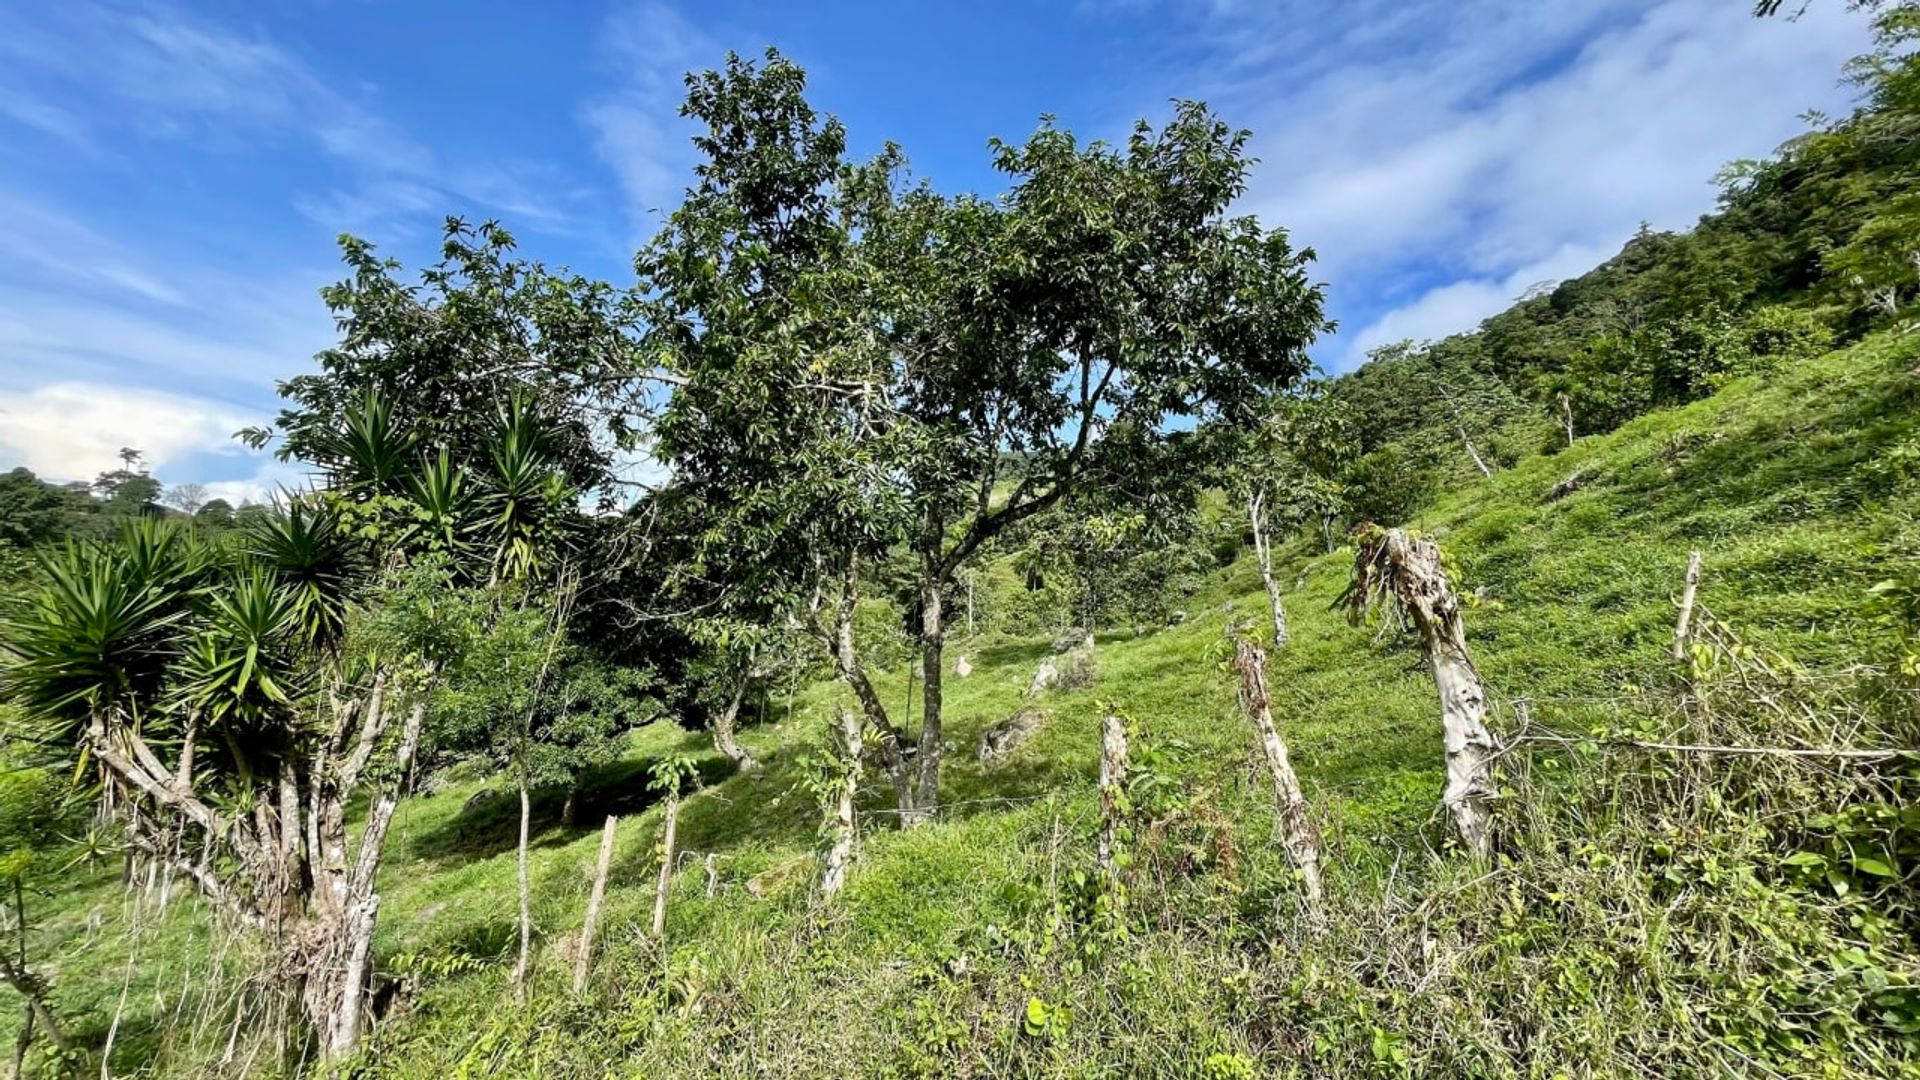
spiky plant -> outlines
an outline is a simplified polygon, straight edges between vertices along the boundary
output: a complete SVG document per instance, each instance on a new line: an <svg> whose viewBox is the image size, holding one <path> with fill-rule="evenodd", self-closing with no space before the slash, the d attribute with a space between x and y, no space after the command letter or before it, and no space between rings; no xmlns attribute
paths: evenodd
<svg viewBox="0 0 1920 1080"><path fill-rule="evenodd" d="M276 581L263 567L248 567L206 598L199 629L178 662L176 701L234 737L234 743L276 753L290 737L295 703L302 694L305 682L300 645L307 636L310 605L305 595Z"/></svg>
<svg viewBox="0 0 1920 1080"><path fill-rule="evenodd" d="M287 592L306 641L331 651L344 633L346 609L366 561L365 546L344 528L337 507L322 498L297 497L288 500L277 513L263 516L248 526L240 543L244 554L271 572Z"/></svg>
<svg viewBox="0 0 1920 1080"><path fill-rule="evenodd" d="M357 407L347 412L341 429L317 431L313 438L315 463L321 467L329 487L360 499L401 493L415 458L416 435L393 413L391 403L376 390L368 388Z"/></svg>
<svg viewBox="0 0 1920 1080"><path fill-rule="evenodd" d="M165 680L167 666L178 653L178 629L185 616L183 576L165 545L152 545L135 554L110 545L73 543L42 555L45 587L8 613L0 639L9 661L0 672L0 695L20 707L26 716L45 725L43 738L72 738L96 717L118 716L137 718L143 703L151 700ZM155 534L142 530L137 534L150 540Z"/></svg>
<svg viewBox="0 0 1920 1080"><path fill-rule="evenodd" d="M444 555L457 563L470 556L474 545L473 534L477 527L475 497L466 472L455 465L448 450L442 448L435 457L422 457L407 483L413 519L404 532L402 543L417 545Z"/></svg>
<svg viewBox="0 0 1920 1080"><path fill-rule="evenodd" d="M484 475L485 536L492 549L494 578L515 581L537 576L546 566L546 556L563 540L565 513L575 497L548 448L548 435L537 412L525 398L516 396L503 406L488 453L488 468Z"/></svg>

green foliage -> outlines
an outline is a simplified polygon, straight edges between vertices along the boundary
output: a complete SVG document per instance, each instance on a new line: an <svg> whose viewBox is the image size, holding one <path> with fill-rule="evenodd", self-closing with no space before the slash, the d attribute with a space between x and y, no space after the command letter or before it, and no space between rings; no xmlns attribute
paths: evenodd
<svg viewBox="0 0 1920 1080"><path fill-rule="evenodd" d="M584 490L602 490L609 478L607 452L595 442L597 415L587 410L588 400L615 388L608 375L627 372L632 364L632 317L627 299L609 285L515 257L513 236L492 221L475 226L451 217L445 225L440 261L421 272L418 286L401 281L399 263L381 258L365 240L343 236L339 243L350 277L322 291L342 339L317 357L321 371L285 380L279 389L288 402L272 428L241 433L257 446L282 435L278 455L334 471L350 468L356 481L391 494L421 448L450 450L456 463L472 468L483 462L495 440L496 414L506 385L526 395L528 407L544 413L551 455L566 485ZM618 411L610 413L615 438L625 438L626 422ZM369 403L377 399L385 416L369 416Z"/></svg>
<svg viewBox="0 0 1920 1080"><path fill-rule="evenodd" d="M52 880L64 860L57 857L70 843L69 837L84 832L83 808L73 786L52 770L28 765L10 751L0 756L0 890L4 890L6 905L10 907L12 888L16 882L32 879L35 883Z"/></svg>
<svg viewBox="0 0 1920 1080"><path fill-rule="evenodd" d="M42 481L25 467L17 467L0 476L0 543L24 549L74 534L93 507L84 493Z"/></svg>
<svg viewBox="0 0 1920 1080"><path fill-rule="evenodd" d="M1908 3L1875 6L1876 48L1849 66L1849 77L1865 91L1859 109L1786 143L1773 159L1735 163L1722 176L1721 207L1684 235L1642 229L1615 257L1579 278L1537 286L1478 330L1418 348L1391 347L1334 384L1333 394L1355 407L1365 454L1396 443L1410 456L1435 461L1462 460L1449 441L1470 437L1482 447L1539 445L1539 434L1571 425L1574 436L1606 432L1647 413L1703 397L1733 379L1777 373L1877 327L1902 325L1920 291L1920 198L1920 152L1911 134L1920 123L1920 61L1913 49L1915 9Z"/></svg>
<svg viewBox="0 0 1920 1080"><path fill-rule="evenodd" d="M649 771L649 788L664 793L677 793L683 790L688 782L697 778L699 774L696 761L690 757L682 755L663 758L653 764Z"/></svg>
<svg viewBox="0 0 1920 1080"><path fill-rule="evenodd" d="M1348 515L1353 521L1368 521L1390 525L1409 521L1438 494L1438 480L1432 465L1412 451L1397 443L1389 443L1356 458L1346 469L1343 484Z"/></svg>
<svg viewBox="0 0 1920 1080"><path fill-rule="evenodd" d="M640 818L702 776L714 791L683 806L682 844L715 855L713 888L672 877L670 951L635 933L639 889L613 890L606 959L587 995L558 992L559 958L538 959L525 1006L503 1009L496 973L512 856L468 837L472 783L413 804L383 889L382 952L419 977L361 1065L370 1075L1252 1075L1911 1075L1920 1056L1913 757L1916 594L1908 548L1920 482L1913 337L1870 332L1909 311L1915 285L1896 260L1911 230L1916 105L1909 5L1884 5L1862 111L1735 175L1719 212L1685 237L1644 232L1593 274L1532 293L1472 336L1386 351L1359 373L1263 416L1321 324L1317 295L1283 235L1223 215L1245 185L1244 140L1195 105L1111 148L1051 127L993 153L1014 189L999 202L902 188L897 153L852 165L839 124L810 110L799 69L774 56L691 79L687 111L703 128L695 190L638 262L643 290L631 298L512 259L505 233L450 224L446 260L413 289L358 241L345 244L355 277L330 292L346 337L318 375L289 384L288 450L326 456L331 488L210 547L150 522L114 542L49 552L38 588L0 630L11 659L3 687L49 735L102 709L163 737L191 707L269 753L300 741L321 664L357 677L378 662L442 674L433 714L440 761L472 753L542 784L601 785ZM1102 641L1101 693L1141 718L1123 791L1117 881L1093 872L1095 723L1111 706L1067 685L1014 767L954 763L947 814L913 831L866 827L861 862L831 913L806 901L818 798L858 760L804 752L819 719L848 703L771 629L839 570L883 588L858 606L857 634L886 701L903 700L916 606L976 584L989 609L1067 567L1089 612L1146 611L1176 581L1199 616ZM1269 440L1238 484L1271 484L1278 530L1345 515L1443 536L1502 734L1501 848L1493 869L1433 857L1424 824L1441 781L1431 685L1401 650L1332 616L1351 554L1281 551L1294 635L1273 661L1277 703L1329 853L1329 922L1307 926L1228 684L1204 660L1222 628L1264 604L1244 561L1206 578L1201 555L1241 507L1178 519L1221 428ZM633 389L664 373L676 387L659 431L676 480L632 519L670 537L618 571L624 612L662 594L698 616L657 636L611 618L570 631L575 548L609 535L571 504L603 480L595 420L628 437L633 400L597 416L594 385ZM175 913L149 965L136 936L91 933L80 914L105 884L79 879L36 935L71 958L61 993L125 994L138 1026L163 1031L187 999L144 974L214 954L202 912ZM765 773L727 774L670 724L628 734L648 686L608 643L664 645L695 714L778 656L787 718L747 732ZM946 737L960 747L1009 712L1045 646L997 615L968 680L950 680ZM527 852L540 927L577 919L592 839L558 833ZM1684 673L1666 658L1676 575L1693 547L1711 552L1697 641ZM214 1054L152 1036L122 1069L202 1070ZM1810 753L1675 753L1679 745ZM868 824L886 793L857 793ZM629 838L616 866L647 861Z"/></svg>
<svg viewBox="0 0 1920 1080"><path fill-rule="evenodd" d="M902 186L903 161L893 148L864 165L845 162L845 130L805 102L803 72L773 52L761 66L740 59L691 80L686 113L705 126L699 181L639 262L652 343L683 380L658 420L659 452L675 465L679 495L705 510L693 562L757 599L801 602L823 578L837 582L848 558L878 559L897 543L913 552L917 604L948 591L957 572L1005 530L1056 505L1091 477L1136 501L1200 476L1190 464L1197 440L1161 422L1175 416L1239 423L1270 389L1292 383L1306 370L1305 347L1325 326L1319 295L1283 234L1225 214L1249 172L1244 138L1189 102L1164 129L1140 126L1124 147L1083 143L1049 124L1021 145L994 143L995 164L1013 186L998 202Z"/></svg>

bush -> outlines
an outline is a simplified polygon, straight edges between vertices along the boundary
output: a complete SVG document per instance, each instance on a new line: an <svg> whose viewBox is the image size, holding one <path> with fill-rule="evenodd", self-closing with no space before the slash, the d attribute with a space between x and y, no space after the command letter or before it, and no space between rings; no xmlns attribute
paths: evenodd
<svg viewBox="0 0 1920 1080"><path fill-rule="evenodd" d="M1406 524L1416 513L1430 503L1438 491L1438 479L1430 462L1397 443L1390 443L1355 460L1346 473L1345 481L1349 512L1353 521L1369 521L1387 528Z"/></svg>

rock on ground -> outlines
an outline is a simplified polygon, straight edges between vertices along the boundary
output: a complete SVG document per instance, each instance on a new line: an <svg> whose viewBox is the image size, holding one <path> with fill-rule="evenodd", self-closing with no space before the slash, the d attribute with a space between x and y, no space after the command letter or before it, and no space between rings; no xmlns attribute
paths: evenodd
<svg viewBox="0 0 1920 1080"><path fill-rule="evenodd" d="M981 763L992 764L1003 759L1032 736L1045 721L1048 714L1043 710L1031 707L1021 709L1008 718L987 729L981 738L975 755Z"/></svg>

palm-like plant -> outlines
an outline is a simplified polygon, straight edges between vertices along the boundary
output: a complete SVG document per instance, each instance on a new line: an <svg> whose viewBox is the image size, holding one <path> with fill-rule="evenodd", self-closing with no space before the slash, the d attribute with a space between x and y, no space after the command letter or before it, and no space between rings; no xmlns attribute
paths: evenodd
<svg viewBox="0 0 1920 1080"><path fill-rule="evenodd" d="M363 547L343 526L338 510L323 498L290 498L280 512L260 518L242 534L242 551L276 576L287 592L306 641L329 650L338 643L344 631L346 613L353 587L365 562Z"/></svg>
<svg viewBox="0 0 1920 1080"><path fill-rule="evenodd" d="M177 667L177 701L250 744L280 745L288 734L292 708L302 689L300 645L308 637L308 606L297 591L279 583L262 567L244 569L226 586L207 595L199 632L184 650Z"/></svg>
<svg viewBox="0 0 1920 1080"><path fill-rule="evenodd" d="M407 484L415 519L401 539L403 544L417 544L444 554L458 562L471 551L475 506L465 472L453 464L450 453L443 447L436 457L422 457L417 470L409 479Z"/></svg>
<svg viewBox="0 0 1920 1080"><path fill-rule="evenodd" d="M178 652L178 627L187 614L174 572L166 568L155 547L139 557L105 545L72 544L42 557L46 588L10 613L0 637L12 660L0 674L0 692L33 719L52 724L47 736L73 736L91 720L112 715L136 715L142 703L151 699L163 682L167 665Z"/></svg>
<svg viewBox="0 0 1920 1080"><path fill-rule="evenodd" d="M346 413L343 429L318 432L313 439L315 460L326 474L329 487L362 498L399 493L414 459L415 435L394 416L390 403L375 390L369 387L358 407Z"/></svg>
<svg viewBox="0 0 1920 1080"><path fill-rule="evenodd" d="M575 496L548 450L546 432L536 412L526 399L516 396L502 409L489 456L490 469L485 476L486 536L493 547L494 576L507 580L522 580L536 575L544 567L544 553L557 545L563 531L564 511Z"/></svg>

